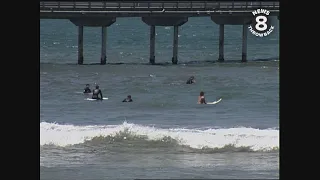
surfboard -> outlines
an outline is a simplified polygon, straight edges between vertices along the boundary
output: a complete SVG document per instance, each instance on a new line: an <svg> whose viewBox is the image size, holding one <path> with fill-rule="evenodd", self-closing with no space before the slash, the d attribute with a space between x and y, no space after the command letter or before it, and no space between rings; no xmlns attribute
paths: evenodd
<svg viewBox="0 0 320 180"><path fill-rule="evenodd" d="M207 104L211 104L210 105L219 103L222 99L221 97L219 100L212 102L207 102Z"/></svg>
<svg viewBox="0 0 320 180"><path fill-rule="evenodd" d="M97 101L98 99L87 98L84 100L93 101ZM107 100L109 99L104 97L103 100Z"/></svg>

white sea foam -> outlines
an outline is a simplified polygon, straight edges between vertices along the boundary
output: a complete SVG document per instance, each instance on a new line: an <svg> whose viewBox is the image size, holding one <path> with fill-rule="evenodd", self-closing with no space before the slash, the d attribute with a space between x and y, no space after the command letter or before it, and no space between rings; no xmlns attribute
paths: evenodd
<svg viewBox="0 0 320 180"><path fill-rule="evenodd" d="M194 129L163 129L152 127L133 124L124 122L122 125L110 125L100 126L96 125L86 126L62 125L53 123L41 122L40 125L40 145L52 144L58 146L65 146L79 144L83 143L87 140L91 140L92 138L100 136L104 137L109 136L114 136L118 133L126 131L134 135L139 135L146 136L150 140L158 140L168 136L178 141L179 145L185 145L196 149L200 149L204 147L209 148L222 148L228 145L232 145L235 147L250 147L251 150L256 151L267 151L279 148L279 130L275 129L265 129L263 130L243 127L239 128L217 129L198 130Z"/></svg>

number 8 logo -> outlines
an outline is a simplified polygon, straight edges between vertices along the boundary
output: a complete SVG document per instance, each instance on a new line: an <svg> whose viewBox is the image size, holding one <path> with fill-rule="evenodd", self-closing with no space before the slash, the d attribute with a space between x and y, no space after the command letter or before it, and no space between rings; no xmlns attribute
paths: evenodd
<svg viewBox="0 0 320 180"><path fill-rule="evenodd" d="M267 28L267 23L266 25L267 19L267 17L263 16L257 16L256 19L256 23L255 28L259 31L265 31ZM263 27L260 27L261 26Z"/></svg>

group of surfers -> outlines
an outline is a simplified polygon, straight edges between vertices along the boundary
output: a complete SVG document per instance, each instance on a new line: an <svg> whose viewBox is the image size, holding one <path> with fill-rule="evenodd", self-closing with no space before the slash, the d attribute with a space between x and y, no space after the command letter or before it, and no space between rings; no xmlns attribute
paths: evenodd
<svg viewBox="0 0 320 180"><path fill-rule="evenodd" d="M95 85L95 89L91 90L89 84L86 84L86 88L85 86L83 93L86 94L92 93L92 99L103 100L103 96L101 90L99 89L99 85ZM204 96L204 92L202 91L201 90L199 97L198 95L198 99L197 103L200 104L206 104L206 101ZM196 81L194 76L192 76L187 80L186 84L194 84ZM121 102L133 102L131 95L129 95Z"/></svg>

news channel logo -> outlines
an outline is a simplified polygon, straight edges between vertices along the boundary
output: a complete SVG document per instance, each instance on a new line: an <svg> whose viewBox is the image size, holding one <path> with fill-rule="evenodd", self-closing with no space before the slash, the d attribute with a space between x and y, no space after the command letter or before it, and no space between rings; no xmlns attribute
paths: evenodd
<svg viewBox="0 0 320 180"><path fill-rule="evenodd" d="M270 13L271 12L266 9L257 9L251 12L253 13L254 18L251 24L248 28L250 32L254 35L258 37L265 37L269 35L273 32L274 28L274 27L271 22L271 18L269 17Z"/></svg>

